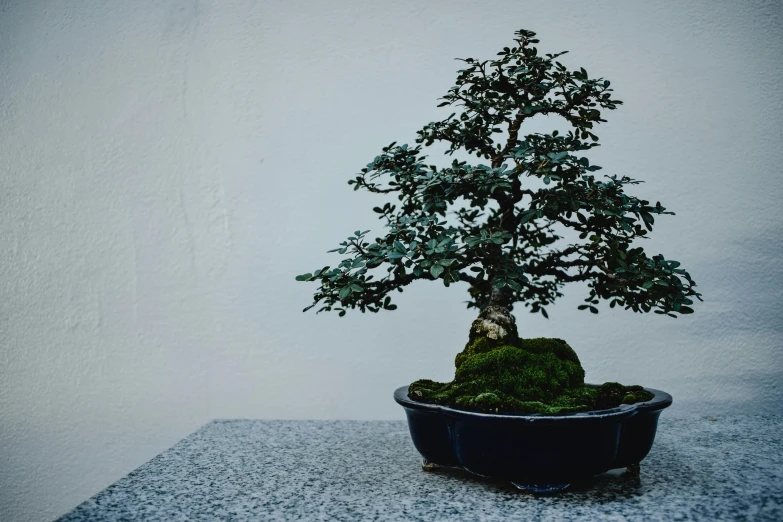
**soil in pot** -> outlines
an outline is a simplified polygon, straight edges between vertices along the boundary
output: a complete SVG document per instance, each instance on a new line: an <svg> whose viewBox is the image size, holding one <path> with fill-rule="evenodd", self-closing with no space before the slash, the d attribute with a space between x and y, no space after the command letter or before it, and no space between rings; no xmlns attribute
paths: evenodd
<svg viewBox="0 0 783 522"><path fill-rule="evenodd" d="M611 381L598 387L585 385L584 379L585 373L575 352L564 340L552 338L520 338L513 316L507 308L500 306L487 306L472 324L468 343L455 359L455 379L447 384L424 379L416 381L409 386L409 397L415 401L439 404L461 409L489 412L553 414L606 409L652 399L653 395L639 386L625 386Z"/></svg>

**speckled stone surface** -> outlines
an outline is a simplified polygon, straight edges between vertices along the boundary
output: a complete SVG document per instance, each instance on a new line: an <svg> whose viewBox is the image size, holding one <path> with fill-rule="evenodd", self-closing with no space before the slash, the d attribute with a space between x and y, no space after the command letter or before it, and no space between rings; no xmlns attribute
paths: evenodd
<svg viewBox="0 0 783 522"><path fill-rule="evenodd" d="M643 462L638 479L615 470L551 497L538 497L517 490L507 483L480 478L459 470L440 467L431 472L422 472L419 455L412 445L405 421L213 421L61 518L60 521L138 521L373 520L552 520L672 521L685 520L783 520L783 416L729 417L667 420L664 413L653 450Z"/></svg>

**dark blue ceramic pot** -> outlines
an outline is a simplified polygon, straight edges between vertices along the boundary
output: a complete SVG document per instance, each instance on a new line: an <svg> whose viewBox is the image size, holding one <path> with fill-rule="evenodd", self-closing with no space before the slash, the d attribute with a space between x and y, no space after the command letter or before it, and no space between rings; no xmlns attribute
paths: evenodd
<svg viewBox="0 0 783 522"><path fill-rule="evenodd" d="M661 411L672 404L672 396L662 391L644 388L655 395L651 400L610 409L559 415L527 414L495 414L463 410L415 401L408 397L408 386L395 390L394 398L405 410L413 443L424 459L425 469L433 464L460 467L478 475L506 479L521 489L539 493L563 490L573 481L582 480L615 468L636 467L649 452L653 443Z"/></svg>

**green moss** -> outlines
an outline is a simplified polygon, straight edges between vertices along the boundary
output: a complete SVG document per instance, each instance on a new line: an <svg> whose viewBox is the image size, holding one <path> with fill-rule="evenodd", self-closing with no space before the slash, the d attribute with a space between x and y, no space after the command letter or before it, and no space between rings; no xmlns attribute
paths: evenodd
<svg viewBox="0 0 783 522"><path fill-rule="evenodd" d="M623 404L631 404L651 400L654 396L652 393L645 390L641 386L637 385L631 386L625 386L625 394L622 401Z"/></svg>
<svg viewBox="0 0 783 522"><path fill-rule="evenodd" d="M484 337L479 337L472 341L469 341L463 351L457 354L455 358L455 364L456 368L459 368L465 359L477 354L489 352L491 350L498 347L500 343Z"/></svg>
<svg viewBox="0 0 783 522"><path fill-rule="evenodd" d="M419 380L409 386L409 396L415 400L481 411L555 414L559 413L611 408L623 403L628 404L652 399L652 395L638 386L624 386L617 383L607 383L599 387L585 386L584 371L575 352L564 340L549 338L519 339L513 322L499 325L497 316L487 318L483 311L471 328L470 338L464 350L455 357L455 379L447 384L428 380Z"/></svg>

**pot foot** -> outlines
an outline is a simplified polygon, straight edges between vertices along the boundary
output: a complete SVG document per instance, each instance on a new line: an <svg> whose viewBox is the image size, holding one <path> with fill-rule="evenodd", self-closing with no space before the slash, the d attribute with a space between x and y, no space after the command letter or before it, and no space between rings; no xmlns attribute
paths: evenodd
<svg viewBox="0 0 783 522"><path fill-rule="evenodd" d="M513 482L511 483L518 489L530 493L540 495L554 494L567 489L570 485L569 483L557 484L525 484Z"/></svg>
<svg viewBox="0 0 783 522"><path fill-rule="evenodd" d="M635 477L639 477L640 475L640 464L638 463L634 463L636 464L632 464L627 467L626 472L629 476Z"/></svg>
<svg viewBox="0 0 783 522"><path fill-rule="evenodd" d="M424 458L422 461L422 470L428 472L432 471L435 469L436 465L435 463L428 460L428 459Z"/></svg>

